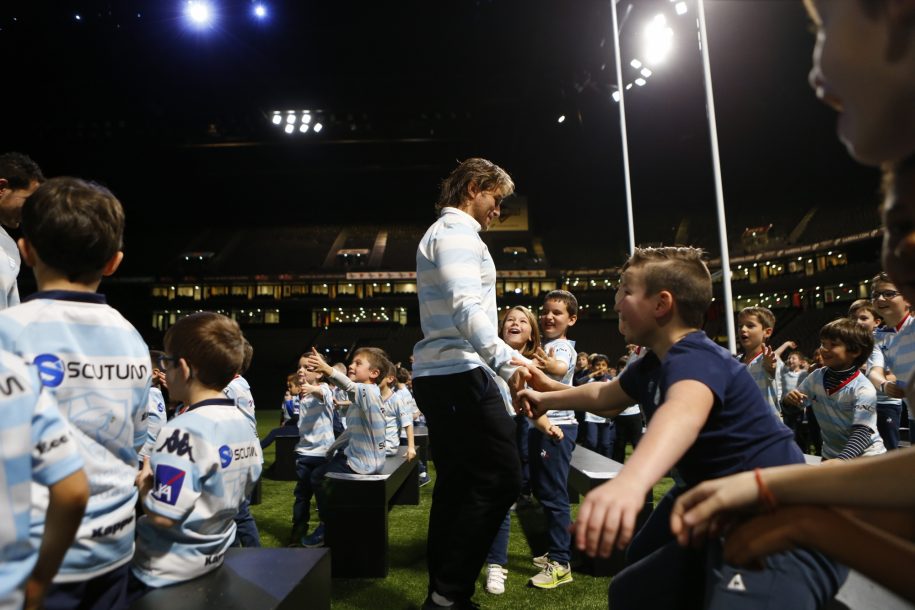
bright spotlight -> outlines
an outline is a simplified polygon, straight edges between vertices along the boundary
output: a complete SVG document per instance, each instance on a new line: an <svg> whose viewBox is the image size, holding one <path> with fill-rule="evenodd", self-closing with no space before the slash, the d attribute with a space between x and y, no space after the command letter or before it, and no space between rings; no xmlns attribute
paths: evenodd
<svg viewBox="0 0 915 610"><path fill-rule="evenodd" d="M279 113L275 113L272 118L272 122L274 125L278 125L282 123L282 118L280 114Z"/></svg>
<svg viewBox="0 0 915 610"><path fill-rule="evenodd" d="M299 129L300 133L307 133L309 129L309 125L305 123L304 123L300 125Z"/></svg>
<svg viewBox="0 0 915 610"><path fill-rule="evenodd" d="M317 122L313 127L313 132L318 133L323 129L323 125L319 122Z"/></svg>
<svg viewBox="0 0 915 610"><path fill-rule="evenodd" d="M256 4L253 9L253 15L259 19L263 19L267 17L268 12L266 6L263 4Z"/></svg>
<svg viewBox="0 0 915 610"><path fill-rule="evenodd" d="M312 120L312 116L308 113L307 112L302 115L302 123L306 124L310 124Z"/></svg>
<svg viewBox="0 0 915 610"><path fill-rule="evenodd" d="M663 14L659 14L653 19L645 29L646 49L646 63L651 64L655 64L663 61L670 51L672 47L673 35L673 31L667 24L667 20Z"/></svg>
<svg viewBox="0 0 915 610"><path fill-rule="evenodd" d="M285 133L290 134L292 134L294 130L294 126L291 124L287 124L284 129Z"/></svg>
<svg viewBox="0 0 915 610"><path fill-rule="evenodd" d="M643 78L639 77L634 81L636 85L641 87L645 85L647 81Z"/></svg>
<svg viewBox="0 0 915 610"><path fill-rule="evenodd" d="M207 2L203 0L188 0L185 12L188 19L197 27L205 27L211 23L213 16L212 6Z"/></svg>
<svg viewBox="0 0 915 610"><path fill-rule="evenodd" d="M686 3L681 1L682 2L678 2L675 6L675 10L677 14L682 16L683 15L687 12L687 7Z"/></svg>
<svg viewBox="0 0 915 610"><path fill-rule="evenodd" d="M561 124L562 123L564 122L566 118L565 115L561 115L560 117L559 115L557 122Z"/></svg>
<svg viewBox="0 0 915 610"><path fill-rule="evenodd" d="M639 69L642 65L642 63L637 59L633 59L630 63L631 66L635 69Z"/></svg>
<svg viewBox="0 0 915 610"><path fill-rule="evenodd" d="M619 102L620 98L620 94L619 91L614 91L612 94L612 98L615 102Z"/></svg>
<svg viewBox="0 0 915 610"><path fill-rule="evenodd" d="M291 113L287 115L286 120L287 124L294 124L296 120L296 115Z"/></svg>

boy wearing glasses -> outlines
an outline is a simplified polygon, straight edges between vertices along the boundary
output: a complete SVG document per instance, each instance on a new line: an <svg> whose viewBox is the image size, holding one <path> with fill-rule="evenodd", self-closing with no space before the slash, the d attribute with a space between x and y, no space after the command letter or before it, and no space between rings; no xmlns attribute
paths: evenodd
<svg viewBox="0 0 915 610"><path fill-rule="evenodd" d="M872 278L872 299L876 310L885 323L874 331L875 347L867 363L867 375L877 389L877 417L880 434L888 451L899 447L899 430L904 392L904 381L908 379L915 365L915 327L911 324L913 319L910 313L910 304L897 289L893 282L884 271Z"/></svg>
<svg viewBox="0 0 915 610"><path fill-rule="evenodd" d="M168 330L164 339L166 353L161 360L171 395L189 406L187 410L163 426L150 459L150 472L138 484L145 516L140 518L137 528L137 549L131 570L130 596L132 601L150 589L175 584L198 577L219 567L235 537L236 525L233 518L261 473L261 454L259 442L243 412L222 391L241 367L244 356L244 339L237 323L221 314L201 312L183 318Z"/></svg>
<svg viewBox="0 0 915 610"><path fill-rule="evenodd" d="M123 207L106 188L76 178L62 177L45 181L22 205L22 238L17 242L24 261L33 268L39 291L16 306L0 312L0 346L36 365L42 385L56 396L61 414L73 429L75 442L84 463L91 494L77 535L46 597L46 607L121 608L126 602L128 564L133 554L136 494L134 483L139 451L146 439L146 411L151 369L148 349L138 332L96 292L102 278L114 273L122 259ZM37 546L46 527L47 489L33 485L30 531L32 543Z"/></svg>

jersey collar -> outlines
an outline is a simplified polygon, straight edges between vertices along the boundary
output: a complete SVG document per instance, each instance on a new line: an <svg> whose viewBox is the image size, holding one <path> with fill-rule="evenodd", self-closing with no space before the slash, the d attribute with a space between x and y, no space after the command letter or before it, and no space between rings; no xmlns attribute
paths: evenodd
<svg viewBox="0 0 915 610"><path fill-rule="evenodd" d="M202 400L187 407L186 411L191 411L204 406L235 406L235 401L227 398L213 398Z"/></svg>
<svg viewBox="0 0 915 610"><path fill-rule="evenodd" d="M66 290L48 290L44 291L38 291L21 300L24 302L35 300L44 299L97 304L106 304L106 300L105 295L95 292L72 291Z"/></svg>

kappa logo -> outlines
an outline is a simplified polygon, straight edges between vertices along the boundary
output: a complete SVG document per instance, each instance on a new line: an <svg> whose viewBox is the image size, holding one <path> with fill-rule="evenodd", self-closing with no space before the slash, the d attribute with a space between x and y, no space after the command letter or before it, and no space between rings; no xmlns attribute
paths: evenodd
<svg viewBox="0 0 915 610"><path fill-rule="evenodd" d="M34 358L33 363L38 370L40 381L43 386L53 388L60 386L65 377L65 369L63 361L54 354L41 354Z"/></svg>
<svg viewBox="0 0 915 610"><path fill-rule="evenodd" d="M228 467L231 463L233 458L232 455L232 449L228 445L224 445L219 448L219 453L221 465L223 469Z"/></svg>
<svg viewBox="0 0 915 610"><path fill-rule="evenodd" d="M733 591L741 591L745 592L747 590L743 581L742 577L740 573L735 573L727 585L727 589Z"/></svg>
<svg viewBox="0 0 915 610"><path fill-rule="evenodd" d="M174 506L178 500L186 475L185 471L166 465L158 465L156 469L154 489L151 493L154 498L159 501Z"/></svg>
<svg viewBox="0 0 915 610"><path fill-rule="evenodd" d="M169 453L174 453L179 457L183 457L186 453L190 462L195 463L191 446L189 440L189 433L176 429L172 434L156 451L159 452L167 451Z"/></svg>

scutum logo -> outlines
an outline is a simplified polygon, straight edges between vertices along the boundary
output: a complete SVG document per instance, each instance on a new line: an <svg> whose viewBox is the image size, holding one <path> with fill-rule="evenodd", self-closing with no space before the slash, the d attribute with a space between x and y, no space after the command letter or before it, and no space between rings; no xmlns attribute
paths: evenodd
<svg viewBox="0 0 915 610"><path fill-rule="evenodd" d="M232 449L228 445L224 445L219 448L219 454L222 468L227 468L231 463L233 458L232 453Z"/></svg>
<svg viewBox="0 0 915 610"><path fill-rule="evenodd" d="M53 354L42 354L35 357L33 362L38 370L40 380L43 386L53 388L60 386L65 377L64 364L60 358Z"/></svg>

